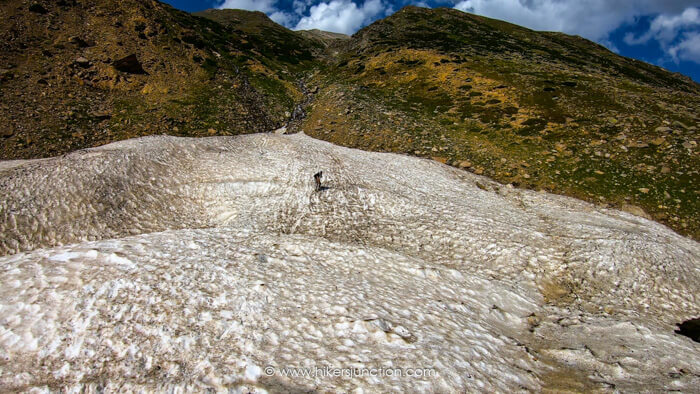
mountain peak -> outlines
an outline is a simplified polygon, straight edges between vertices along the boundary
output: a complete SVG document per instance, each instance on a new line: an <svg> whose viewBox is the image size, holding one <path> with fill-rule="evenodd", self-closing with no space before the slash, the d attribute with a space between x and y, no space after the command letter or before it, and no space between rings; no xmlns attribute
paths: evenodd
<svg viewBox="0 0 700 394"><path fill-rule="evenodd" d="M234 26L241 26L249 28L253 26L269 26L276 25L282 27L273 21L264 13L260 11L254 11L238 9L215 9L213 8L202 11L193 13L194 15L213 20L223 25Z"/></svg>

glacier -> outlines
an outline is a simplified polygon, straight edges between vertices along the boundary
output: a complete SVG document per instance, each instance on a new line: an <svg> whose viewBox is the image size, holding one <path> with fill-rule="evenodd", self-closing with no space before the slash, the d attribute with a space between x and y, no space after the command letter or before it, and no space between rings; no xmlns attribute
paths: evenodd
<svg viewBox="0 0 700 394"><path fill-rule="evenodd" d="M198 139L158 136L127 140L48 159L0 162L0 385L1 389L41 392L60 391L375 392L592 391L693 391L700 387L700 344L673 332L677 323L700 316L700 245L662 225L631 214L548 193L518 189L426 159L342 148L301 134L288 135L262 134ZM318 371L394 370L393 374L329 375ZM322 170L324 190L316 191L313 175ZM407 376L412 369L429 369L430 374Z"/></svg>

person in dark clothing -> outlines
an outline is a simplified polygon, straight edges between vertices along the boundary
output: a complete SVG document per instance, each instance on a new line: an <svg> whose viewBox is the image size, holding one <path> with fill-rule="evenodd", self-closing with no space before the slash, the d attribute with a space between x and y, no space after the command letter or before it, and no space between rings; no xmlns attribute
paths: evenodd
<svg viewBox="0 0 700 394"><path fill-rule="evenodd" d="M322 171L317 172L319 173L314 174L315 188L316 191L318 191L322 190L321 178L323 173Z"/></svg>

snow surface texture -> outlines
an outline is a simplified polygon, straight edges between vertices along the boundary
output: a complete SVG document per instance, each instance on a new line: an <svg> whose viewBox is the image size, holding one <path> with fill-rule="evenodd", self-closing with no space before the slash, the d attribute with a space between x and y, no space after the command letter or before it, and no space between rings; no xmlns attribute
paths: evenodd
<svg viewBox="0 0 700 394"><path fill-rule="evenodd" d="M356 391L422 391L426 392L539 390L546 389L655 391L663 389L696 390L700 385L700 344L673 333L675 323L700 316L700 245L648 220L565 197L510 188L475 175L423 159L343 148L302 135L264 135L194 139L157 136L125 141L56 158L32 161L0 162L0 276L0 388L7 389L215 389L241 392ZM437 376L284 376L283 368L328 368L433 368ZM323 170L325 190L314 192L313 173Z"/></svg>

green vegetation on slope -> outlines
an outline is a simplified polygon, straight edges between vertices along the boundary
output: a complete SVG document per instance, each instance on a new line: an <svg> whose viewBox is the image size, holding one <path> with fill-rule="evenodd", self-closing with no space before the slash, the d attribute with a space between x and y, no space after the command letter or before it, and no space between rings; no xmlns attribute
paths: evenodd
<svg viewBox="0 0 700 394"><path fill-rule="evenodd" d="M47 12L32 12L26 1L12 0L0 4L0 28L9 35L0 45L0 89L3 99L0 109L0 118L6 126L0 137L0 159L44 157L136 136L164 133L185 136L223 135L267 131L283 125L302 97L297 81L305 70L314 68L317 61L312 50L322 46L272 23L252 22L246 16L244 26L224 25L213 20L194 16L153 0L36 2ZM118 67L116 61L132 55L131 60ZM250 27L257 23L260 27L256 32ZM278 39L281 44L269 44Z"/></svg>
<svg viewBox="0 0 700 394"><path fill-rule="evenodd" d="M696 237L700 232L697 133L700 109L700 89L696 83L652 65L618 56L587 40L558 33L539 33L503 22L446 9L429 10L409 7L358 32L329 72L317 76L315 83L322 88L303 127L309 134L343 145L420 155L489 176L504 183L565 194L624 209L662 221L682 233Z"/></svg>

